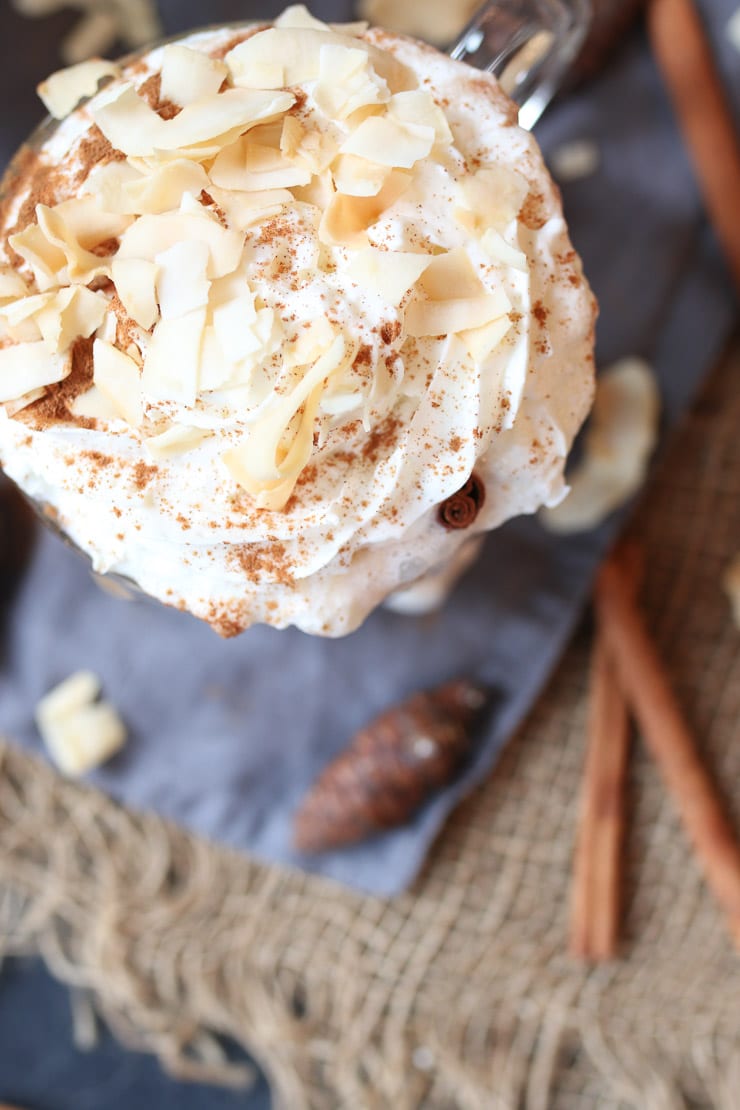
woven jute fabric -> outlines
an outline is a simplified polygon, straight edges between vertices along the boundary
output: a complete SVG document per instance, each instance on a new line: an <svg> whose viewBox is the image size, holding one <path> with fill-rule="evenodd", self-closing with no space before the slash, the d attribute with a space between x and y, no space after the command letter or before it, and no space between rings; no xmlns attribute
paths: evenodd
<svg viewBox="0 0 740 1110"><path fill-rule="evenodd" d="M631 760L621 959L607 966L587 969L567 957L569 884L584 754L590 628L583 624L548 690L488 781L453 817L411 892L388 901L360 896L320 879L257 864L189 836L153 816L132 816L90 788L66 783L45 766L10 746L2 747L0 774L0 932L2 953L40 951L53 972L89 1000L123 1039L152 1050L176 1074L242 1083L245 1072L224 1062L215 1034L227 1034L248 1047L270 1076L277 1105L292 1110L418 1110L546 1110L740 1108L740 962L653 764L637 739ZM740 347L734 346L657 470L634 526L647 548L644 608L685 710L740 830L740 640L721 589L721 572L740 545Z"/></svg>

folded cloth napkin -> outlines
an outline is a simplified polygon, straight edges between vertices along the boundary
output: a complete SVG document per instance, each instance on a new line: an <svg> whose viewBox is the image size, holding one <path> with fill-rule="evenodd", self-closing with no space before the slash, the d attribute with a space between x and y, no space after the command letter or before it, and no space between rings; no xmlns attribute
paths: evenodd
<svg viewBox="0 0 740 1110"><path fill-rule="evenodd" d="M538 696L583 608L597 564L624 518L618 514L593 533L556 539L534 517L514 521L489 537L482 557L438 615L416 619L380 611L347 640L329 641L258 627L227 643L191 618L144 601L125 603L99 590L82 561L48 533L42 538L7 622L0 687L0 730L34 752L42 749L32 718L34 705L48 688L79 667L100 673L107 697L121 710L131 732L125 750L90 779L131 807L155 810L199 833L268 860L303 866L376 894L393 895L412 881L447 813L490 770L504 745ZM573 138L594 140L601 155L597 172L563 188L573 238L601 304L598 343L600 365L624 355L643 355L654 365L663 397L665 429L676 423L727 338L735 313L731 286L704 217L691 169L647 45L636 34L598 82L553 107L538 129L545 151ZM409 826L353 848L305 861L291 851L291 817L305 790L323 767L372 716L409 693L459 675L477 676L495 685L499 695L490 725L464 775L427 805ZM740 69L723 32L736 0L707 0L705 10L736 104L740 107ZM171 33L197 21L200 5L171 3L160 8ZM243 4L209 5L209 19L245 18ZM333 20L350 16L345 4L314 4L317 13Z"/></svg>

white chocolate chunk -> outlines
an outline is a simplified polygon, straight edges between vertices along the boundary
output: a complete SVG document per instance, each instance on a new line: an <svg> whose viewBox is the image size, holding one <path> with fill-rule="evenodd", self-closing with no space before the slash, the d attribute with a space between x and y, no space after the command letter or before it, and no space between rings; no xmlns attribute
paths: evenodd
<svg viewBox="0 0 740 1110"><path fill-rule="evenodd" d="M215 96L228 76L228 70L225 64L199 51L180 44L169 44L163 47L161 77L161 97L183 107L203 99Z"/></svg>
<svg viewBox="0 0 740 1110"><path fill-rule="evenodd" d="M68 375L70 368L69 359L52 353L45 342L39 341L0 348L0 403L18 399L37 389L61 381Z"/></svg>
<svg viewBox="0 0 740 1110"><path fill-rule="evenodd" d="M155 257L158 269L157 284L157 294L162 320L176 319L207 304L210 286L207 274L209 263L209 246L203 241L187 240L175 244Z"/></svg>
<svg viewBox="0 0 740 1110"><path fill-rule="evenodd" d="M39 731L53 761L65 774L73 776L83 775L111 758L126 742L126 729L116 711L108 702L95 702L100 688L99 680L88 672L81 672L63 683L39 702L36 711L36 721Z"/></svg>
<svg viewBox="0 0 740 1110"><path fill-rule="evenodd" d="M114 346L96 338L93 347L94 371L93 376L94 383L113 405L119 415L132 427L139 427L143 419L143 406L141 392L141 377L136 362L123 352Z"/></svg>
<svg viewBox="0 0 740 1110"><path fill-rule="evenodd" d="M644 482L650 457L657 442L660 399L654 375L648 364L637 358L628 358L616 363L598 377L593 412L585 435L583 459L568 477L570 492L558 506L542 510L540 516L547 528L553 532L567 533L583 531L597 526L612 512L637 492Z"/></svg>
<svg viewBox="0 0 740 1110"><path fill-rule="evenodd" d="M185 405L194 405L199 385L200 353L206 319L206 308L200 308L181 317L160 321L155 328L146 353L141 382L143 393L154 399L177 401Z"/></svg>
<svg viewBox="0 0 740 1110"><path fill-rule="evenodd" d="M38 721L48 722L74 713L95 701L100 694L101 684L99 677L91 671L80 671L74 673L46 694L37 704L35 714Z"/></svg>
<svg viewBox="0 0 740 1110"><path fill-rule="evenodd" d="M117 294L129 316L144 330L150 330L158 318L159 312L156 291L156 285L159 269L155 263L147 260L115 257L112 263L112 279L115 285Z"/></svg>
<svg viewBox="0 0 740 1110"><path fill-rule="evenodd" d="M100 81L106 77L117 77L121 72L116 64L98 58L94 58L55 72L37 87L37 92L50 114L57 120L63 119L73 111L81 101L94 95L97 91Z"/></svg>
<svg viewBox="0 0 740 1110"><path fill-rule="evenodd" d="M210 437L213 433L206 429L175 424L155 436L149 437L144 440L147 450L156 458L162 459L171 458L191 450Z"/></svg>
<svg viewBox="0 0 740 1110"><path fill-rule="evenodd" d="M352 253L346 269L350 277L364 288L376 293L389 303L398 307L407 292L417 281L432 261L431 256L411 253L383 251L373 247L368 247Z"/></svg>
<svg viewBox="0 0 740 1110"><path fill-rule="evenodd" d="M115 89L110 99L98 103L92 114L97 125L114 147L129 156L156 157L168 152L192 150L196 146L221 139L237 129L242 131L259 122L282 114L292 106L295 98L291 93L241 89L228 89L223 93L187 106L171 120L163 120L137 94L131 84ZM210 148L206 145L204 157L208 157Z"/></svg>
<svg viewBox="0 0 740 1110"><path fill-rule="evenodd" d="M342 153L357 155L367 160L391 167L411 170L417 161L427 157L431 151L436 138L434 129L430 127L411 126L399 123L388 117L371 116L363 121L350 135L340 149Z"/></svg>

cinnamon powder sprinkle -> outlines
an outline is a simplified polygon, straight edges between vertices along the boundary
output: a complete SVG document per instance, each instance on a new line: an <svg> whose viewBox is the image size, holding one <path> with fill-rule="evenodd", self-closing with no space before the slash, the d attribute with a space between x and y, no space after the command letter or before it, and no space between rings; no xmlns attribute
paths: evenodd
<svg viewBox="0 0 740 1110"><path fill-rule="evenodd" d="M242 570L251 581L263 581L267 579L289 587L294 585L294 577L285 547L282 543L274 542L268 545L247 543L233 546L230 552L230 557Z"/></svg>
<svg viewBox="0 0 740 1110"><path fill-rule="evenodd" d="M80 395L86 392L93 383L93 337L76 339L71 349L71 369L69 375L59 383L48 386L45 396L18 413L16 419L22 420L30 426L39 431L60 423L73 424L78 427L92 429L96 428L96 422L93 418L78 416L72 413L71 404Z"/></svg>
<svg viewBox="0 0 740 1110"><path fill-rule="evenodd" d="M159 467L155 465L150 465L140 461L133 466L134 479L134 483L137 489L142 490L159 474Z"/></svg>

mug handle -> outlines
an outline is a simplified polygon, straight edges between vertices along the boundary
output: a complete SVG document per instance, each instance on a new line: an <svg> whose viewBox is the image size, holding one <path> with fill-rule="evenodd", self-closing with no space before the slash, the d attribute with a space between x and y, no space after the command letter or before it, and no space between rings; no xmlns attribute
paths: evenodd
<svg viewBox="0 0 740 1110"><path fill-rule="evenodd" d="M584 41L590 25L592 13L591 0L492 0L478 11L449 52L452 58L494 74L504 89L519 106L519 124L530 131L555 94Z"/></svg>

